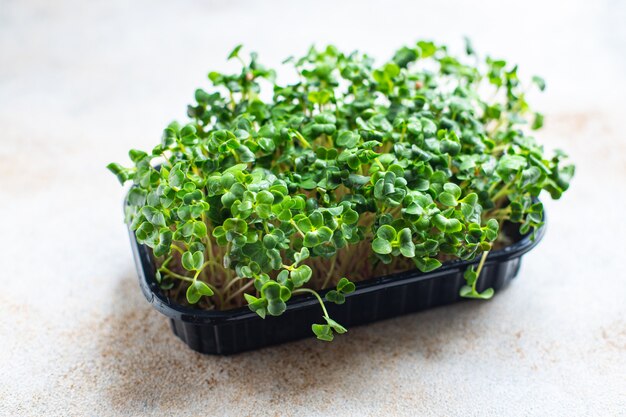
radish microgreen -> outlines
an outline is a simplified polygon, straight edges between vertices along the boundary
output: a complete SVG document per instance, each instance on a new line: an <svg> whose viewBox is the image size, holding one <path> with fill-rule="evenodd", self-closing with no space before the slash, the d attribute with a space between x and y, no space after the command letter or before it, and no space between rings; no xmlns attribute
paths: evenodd
<svg viewBox="0 0 626 417"><path fill-rule="evenodd" d="M409 263L425 273L439 267L443 258L480 259L478 266L466 270L462 297L490 299L493 289L478 293L476 285L488 254L501 233L502 222L518 223L520 233L531 233L543 224L543 208L536 198L543 189L556 199L567 189L575 167L563 164L564 153L547 154L531 134L543 124L543 115L532 110L526 100L527 88L545 89L545 82L538 76L524 84L518 75L518 67L498 59L479 57L468 41L463 56L452 55L447 48L424 40L398 50L387 63L377 64L366 53L343 53L333 46L311 49L303 56L285 61L299 74L296 83L282 84L276 80L276 72L261 65L255 52L244 58L238 45L228 57L241 63L241 70L233 74L209 73L211 88L195 90L195 102L188 107L189 122L169 124L152 152L130 150L131 168L114 163L108 166L121 182L132 182L125 216L138 241L152 248L157 266L157 279L163 290L185 291L187 303L224 310L244 303L261 317L282 315L294 294L315 296L321 305L324 320L311 329L320 340L332 340L335 334L347 331L330 317L318 291L333 287L325 295L326 301L341 304L356 290L352 280L366 279L376 266L391 272L409 268Z"/></svg>

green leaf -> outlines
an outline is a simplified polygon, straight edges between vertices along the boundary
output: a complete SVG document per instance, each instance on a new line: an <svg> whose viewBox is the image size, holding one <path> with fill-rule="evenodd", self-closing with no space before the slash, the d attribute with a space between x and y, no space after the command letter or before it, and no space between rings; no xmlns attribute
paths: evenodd
<svg viewBox="0 0 626 417"><path fill-rule="evenodd" d="M166 226L166 222L165 217L162 212L154 207L148 206L142 207L142 213L149 222L155 226Z"/></svg>
<svg viewBox="0 0 626 417"><path fill-rule="evenodd" d="M277 236L273 235L269 234L271 235L265 235L262 240L264 247L268 249L274 249L279 243Z"/></svg>
<svg viewBox="0 0 626 417"><path fill-rule="evenodd" d="M143 206L146 202L147 195L147 191L139 188L132 188L129 192L127 199L129 204L136 206Z"/></svg>
<svg viewBox="0 0 626 417"><path fill-rule="evenodd" d="M308 218L310 223L310 228L320 228L324 223L324 219L322 214L318 211L314 211L314 212L310 214Z"/></svg>
<svg viewBox="0 0 626 417"><path fill-rule="evenodd" d="M324 243L329 242L332 238L333 233L331 229L325 226L324 226L319 229L306 233L303 243L305 247L315 247Z"/></svg>
<svg viewBox="0 0 626 417"><path fill-rule="evenodd" d="M339 281L337 285L337 291L338 291L345 294L349 294L355 291L356 288L354 283L350 282L347 278L343 277Z"/></svg>
<svg viewBox="0 0 626 417"><path fill-rule="evenodd" d="M214 293L209 286L205 283L196 279L188 288L186 292L186 298L190 304L194 304L198 302L203 295L208 296L212 296Z"/></svg>
<svg viewBox="0 0 626 417"><path fill-rule="evenodd" d="M263 298L257 298L249 294L244 293L245 298L251 311L257 313L263 320L266 316L267 310L266 311L267 304L267 300Z"/></svg>
<svg viewBox="0 0 626 417"><path fill-rule="evenodd" d="M337 146L338 146L350 149L356 147L359 141L359 135L351 131L341 131L337 137L335 142Z"/></svg>
<svg viewBox="0 0 626 417"><path fill-rule="evenodd" d="M271 206L269 205L263 204L259 204L255 209L256 214L262 219L267 219L271 217L272 213Z"/></svg>
<svg viewBox="0 0 626 417"><path fill-rule="evenodd" d="M357 212L351 209L346 209L348 210L345 210L341 217L343 222L346 224L351 225L357 223L359 219L359 216Z"/></svg>
<svg viewBox="0 0 626 417"><path fill-rule="evenodd" d="M478 278L478 275L476 271L473 267L468 267L464 273L464 278L469 286L473 287L476 282Z"/></svg>
<svg viewBox="0 0 626 417"><path fill-rule="evenodd" d="M544 115L538 112L535 112L533 121L531 127L533 130L537 130L542 128L544 124Z"/></svg>
<svg viewBox="0 0 626 417"><path fill-rule="evenodd" d="M437 259L426 257L421 258L419 257L414 257L413 259L415 263L417 268L422 272L426 273L436 269L440 267L441 263Z"/></svg>
<svg viewBox="0 0 626 417"><path fill-rule="evenodd" d="M107 165L107 169L113 173L118 178L119 182L123 185L126 181L130 179L132 175L130 170L127 169L116 163L111 163Z"/></svg>
<svg viewBox="0 0 626 417"><path fill-rule="evenodd" d="M290 276L292 280L295 287L300 287L310 280L312 273L312 269L307 265L302 265L297 268L291 271Z"/></svg>
<svg viewBox="0 0 626 417"><path fill-rule="evenodd" d="M325 299L330 302L340 305L344 303L345 303L345 296L341 293L340 292L335 290L331 290L326 294Z"/></svg>
<svg viewBox="0 0 626 417"><path fill-rule="evenodd" d="M262 286L261 292L265 298L269 301L280 300L280 284L274 281L268 281Z"/></svg>
<svg viewBox="0 0 626 417"><path fill-rule="evenodd" d="M321 90L323 91L313 91L308 94L308 100L313 103L320 104L324 104L328 102L330 100L331 96L329 92L325 90Z"/></svg>
<svg viewBox="0 0 626 417"><path fill-rule="evenodd" d="M256 196L256 200L257 204L272 204L274 201L274 195L270 192L266 190L261 190Z"/></svg>
<svg viewBox="0 0 626 417"><path fill-rule="evenodd" d="M396 239L396 235L397 235L396 231L392 226L388 225L383 225L378 228L378 229L376 233L377 237L390 242Z"/></svg>
<svg viewBox="0 0 626 417"><path fill-rule="evenodd" d="M204 263L204 256L203 252L199 251L192 253L188 251L183 253L181 261L183 266L186 270L192 271L201 269Z"/></svg>
<svg viewBox="0 0 626 417"><path fill-rule="evenodd" d="M499 230L499 225L497 220L495 219L489 219L486 224L486 236L487 240L491 241L495 241L497 239Z"/></svg>
<svg viewBox="0 0 626 417"><path fill-rule="evenodd" d="M493 288L489 288L481 293L474 291L471 287L467 286L463 286L459 293L461 297L487 300L492 298L494 294Z"/></svg>
<svg viewBox="0 0 626 417"><path fill-rule="evenodd" d="M195 221L193 224L193 235L201 239L207 236L207 228L205 223L201 221Z"/></svg>
<svg viewBox="0 0 626 417"><path fill-rule="evenodd" d="M173 232L166 228L162 228L159 232L159 240L158 244L154 248L154 255L158 257L159 256L163 256L169 254L171 251L171 247L173 236Z"/></svg>
<svg viewBox="0 0 626 417"><path fill-rule="evenodd" d="M330 318L326 316L324 318L328 324L333 330L339 334L347 333L347 329L335 321Z"/></svg>
<svg viewBox="0 0 626 417"><path fill-rule="evenodd" d="M332 341L334 337L333 334L331 327L329 325L313 324L312 326L312 330L315 335L316 335L318 339L325 341Z"/></svg>
<svg viewBox="0 0 626 417"><path fill-rule="evenodd" d="M401 68L407 68L408 64L414 61L418 58L418 53L414 49L403 47L394 54L393 61Z"/></svg>
<svg viewBox="0 0 626 417"><path fill-rule="evenodd" d="M245 234L248 229L248 225L243 219L230 218L225 220L223 226L227 232L232 232L240 234Z"/></svg>
<svg viewBox="0 0 626 417"><path fill-rule="evenodd" d="M239 44L229 53L228 58L229 60L233 58L238 57L238 55L240 51L243 46L242 44Z"/></svg>
<svg viewBox="0 0 626 417"><path fill-rule="evenodd" d="M307 233L313 230L315 228L314 227L309 217L301 217L296 223L298 227L303 233Z"/></svg>
<svg viewBox="0 0 626 417"><path fill-rule="evenodd" d="M463 199L459 200L462 203L464 203L470 206L474 206L477 204L478 200L478 195L475 193L468 193Z"/></svg>
<svg viewBox="0 0 626 417"><path fill-rule="evenodd" d="M461 297L468 298L473 298L472 295L473 291L472 287L465 285L466 286L462 286L459 292L459 294Z"/></svg>
<svg viewBox="0 0 626 417"><path fill-rule="evenodd" d="M451 194L447 192L442 192L439 196L438 198L440 202L446 206L453 207L457 206L458 202L455 197Z"/></svg>
<svg viewBox="0 0 626 417"><path fill-rule="evenodd" d="M435 54L437 50L437 48L434 44L433 42L427 41L419 41L416 45L420 48L421 54L421 58L424 59L429 57Z"/></svg>
<svg viewBox="0 0 626 417"><path fill-rule="evenodd" d="M497 171L500 174L506 175L510 172L516 172L523 168L527 165L527 161L524 157L517 155L505 155L498 160Z"/></svg>
<svg viewBox="0 0 626 417"><path fill-rule="evenodd" d="M392 246L390 242L382 238L376 238L372 243L372 250L377 253L382 254L388 254L392 252Z"/></svg>
<svg viewBox="0 0 626 417"><path fill-rule="evenodd" d="M537 76L533 76L532 78L532 82L537 85L540 90L540 91L544 91L546 87L546 85L545 80L541 77Z"/></svg>
<svg viewBox="0 0 626 417"><path fill-rule="evenodd" d="M192 124L188 124L183 127L180 132L181 143L188 146L197 144L198 140L198 136L195 134L197 133L196 128Z"/></svg>
<svg viewBox="0 0 626 417"><path fill-rule="evenodd" d="M467 55L475 55L476 53L471 41L468 37L464 37L465 46L465 50Z"/></svg>
<svg viewBox="0 0 626 417"><path fill-rule="evenodd" d="M291 297L291 291L289 287L287 286L281 286L280 289L280 298L283 302L287 302Z"/></svg>
<svg viewBox="0 0 626 417"><path fill-rule="evenodd" d="M185 179L185 174L180 169L176 168L171 171L170 172L168 179L169 186L175 189L178 189L182 187Z"/></svg>
<svg viewBox="0 0 626 417"><path fill-rule="evenodd" d="M296 264L297 264L306 259L309 258L310 254L310 252L307 247L303 247L300 252L296 252L294 255L294 259Z"/></svg>
<svg viewBox="0 0 626 417"><path fill-rule="evenodd" d="M137 238L140 243L145 243L153 239L156 235L157 230L151 223L147 222L142 222L138 227L135 232Z"/></svg>
<svg viewBox="0 0 626 417"><path fill-rule="evenodd" d="M412 234L410 229L404 228L398 233L400 244L400 251L403 256L411 258L415 256L415 246L412 240Z"/></svg>
<svg viewBox="0 0 626 417"><path fill-rule="evenodd" d="M447 183L443 185L443 189L448 193L453 196L454 199L457 199L461 196L462 192L461 188L457 185L453 183Z"/></svg>
<svg viewBox="0 0 626 417"><path fill-rule="evenodd" d="M436 214L433 219L435 226L441 231L447 234L451 233L460 232L463 227L461 223L458 219L449 219L445 217L440 214Z"/></svg>
<svg viewBox="0 0 626 417"><path fill-rule="evenodd" d="M282 314L286 309L286 304L279 298L280 299L272 300L268 301L267 311L270 315L274 316L278 316Z"/></svg>

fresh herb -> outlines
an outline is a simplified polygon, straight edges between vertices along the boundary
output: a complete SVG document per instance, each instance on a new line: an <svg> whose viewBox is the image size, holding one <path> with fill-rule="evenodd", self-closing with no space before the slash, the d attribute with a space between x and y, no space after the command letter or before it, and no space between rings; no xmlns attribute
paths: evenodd
<svg viewBox="0 0 626 417"><path fill-rule="evenodd" d="M242 70L234 74L210 73L211 90L196 89L194 104L188 107L189 124L172 123L165 129L160 143L150 153L131 149L132 168L113 163L107 167L123 182L132 181L125 217L139 242L152 248L158 266L157 279L164 290L185 291L187 303L225 310L244 303L261 317L283 314L292 295L309 294L320 300L324 321L311 328L320 340L332 340L334 333L344 333L346 329L330 318L318 290L334 286L325 296L326 301L342 304L356 286L343 275L359 280L369 278L377 271L395 272L416 267L424 273L440 267L442 258L480 259L479 266L466 270L462 297L490 299L494 290L476 291L479 274L504 222L518 223L521 234L532 232L543 224L543 207L536 198L543 189L557 200L567 188L575 167L561 163L566 157L560 150L548 157L529 132L542 126L544 116L531 110L526 100L526 87L546 88L543 79L534 76L530 85L521 84L517 67L493 58L480 59L468 41L464 57L452 56L446 47L422 41L397 51L389 62L377 66L369 56L356 52L345 54L331 45L322 50L311 48L305 56L286 60L296 71L300 81L286 85L275 82L275 71L262 66L254 53L244 60L238 45L228 57L240 61ZM264 97L270 87L274 93L270 100Z"/></svg>

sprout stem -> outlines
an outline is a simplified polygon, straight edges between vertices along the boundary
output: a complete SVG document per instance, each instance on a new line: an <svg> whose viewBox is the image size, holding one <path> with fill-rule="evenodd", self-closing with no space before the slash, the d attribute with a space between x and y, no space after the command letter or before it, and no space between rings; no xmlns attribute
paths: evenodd
<svg viewBox="0 0 626 417"><path fill-rule="evenodd" d="M329 318L329 316L326 308L322 299L319 294L315 291L308 288L300 288L293 291L292 294L304 293L308 293L312 294L316 297L320 304L323 311L324 316Z"/></svg>
<svg viewBox="0 0 626 417"><path fill-rule="evenodd" d="M329 269L324 282L323 283L321 288L324 289L325 289L327 285L333 274L335 267L337 258L336 256L332 258L330 269Z"/></svg>
<svg viewBox="0 0 626 417"><path fill-rule="evenodd" d="M482 270L487 257L490 251L484 251L482 255L481 259L477 268L476 275L477 273L476 279L473 284L472 289L475 294L476 290L476 286Z"/></svg>

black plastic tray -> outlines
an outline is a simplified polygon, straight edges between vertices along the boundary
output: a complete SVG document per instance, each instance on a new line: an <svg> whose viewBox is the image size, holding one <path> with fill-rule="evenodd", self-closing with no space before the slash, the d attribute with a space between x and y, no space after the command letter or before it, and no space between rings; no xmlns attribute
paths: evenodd
<svg viewBox="0 0 626 417"><path fill-rule="evenodd" d="M281 316L261 318L246 307L223 311L211 311L199 310L179 305L164 295L155 279L155 267L149 248L138 243L132 230L130 236L141 288L147 300L159 311L169 318L173 332L192 349L205 354L232 354L313 336L311 325L322 321L322 313L318 301L312 296L298 296L289 301L287 309ZM453 261L444 263L439 269L428 273L422 273L416 270L386 276L356 283L356 291L346 296L345 304L325 303L332 318L348 328L463 300L459 295L459 290L465 283L463 275L467 265L478 263L479 259L471 261ZM545 233L545 225L537 231L534 241L528 236L523 236L515 243L503 249L492 252L488 255L476 288L480 291L490 287L497 291L509 283L518 273L523 255L537 245Z"/></svg>

